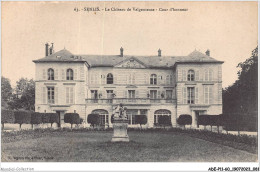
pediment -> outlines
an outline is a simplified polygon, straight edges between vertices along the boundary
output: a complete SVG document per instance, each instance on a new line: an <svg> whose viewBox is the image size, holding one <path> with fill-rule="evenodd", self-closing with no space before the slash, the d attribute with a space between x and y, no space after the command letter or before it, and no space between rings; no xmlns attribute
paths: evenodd
<svg viewBox="0 0 260 172"><path fill-rule="evenodd" d="M121 62L119 64L115 65L115 67L124 68L146 68L146 67L143 63L138 60L134 58L130 58L132 59L128 59Z"/></svg>

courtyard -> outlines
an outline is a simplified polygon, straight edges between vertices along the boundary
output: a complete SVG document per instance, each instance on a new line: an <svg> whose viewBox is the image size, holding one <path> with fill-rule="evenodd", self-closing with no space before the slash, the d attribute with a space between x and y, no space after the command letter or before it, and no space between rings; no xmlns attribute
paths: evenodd
<svg viewBox="0 0 260 172"><path fill-rule="evenodd" d="M44 131L20 132L20 134L2 133L2 156L1 158L3 162L36 162L34 161L41 162L257 162L257 154L252 152L234 148L215 142L208 141L194 137L188 134L177 132L169 132L159 131L155 132L133 131L128 131L130 142L126 143L121 142L117 143L110 142L112 137L112 131L89 131L85 132L79 131L68 131L64 130L60 131L56 130L49 132Z"/></svg>

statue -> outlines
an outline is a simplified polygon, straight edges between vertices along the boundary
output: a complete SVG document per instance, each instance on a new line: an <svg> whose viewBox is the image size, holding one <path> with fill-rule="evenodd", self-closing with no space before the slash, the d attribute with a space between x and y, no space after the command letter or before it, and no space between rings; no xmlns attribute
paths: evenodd
<svg viewBox="0 0 260 172"><path fill-rule="evenodd" d="M115 108L112 116L114 117L113 120L113 125L114 133L112 138L112 142L129 142L129 138L127 132L128 121L127 119L126 112L127 108L125 106L124 108L122 104L120 104L115 107Z"/></svg>

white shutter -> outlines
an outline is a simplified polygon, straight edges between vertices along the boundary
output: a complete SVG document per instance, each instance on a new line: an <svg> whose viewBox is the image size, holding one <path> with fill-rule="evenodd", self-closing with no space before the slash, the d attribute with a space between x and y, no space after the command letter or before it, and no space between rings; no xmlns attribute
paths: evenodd
<svg viewBox="0 0 260 172"><path fill-rule="evenodd" d="M43 74L42 77L43 80L46 80L46 69L43 69L42 74Z"/></svg>
<svg viewBox="0 0 260 172"><path fill-rule="evenodd" d="M139 98L139 91L137 89L135 92L135 97L138 98Z"/></svg>
<svg viewBox="0 0 260 172"><path fill-rule="evenodd" d="M65 80L65 70L63 69L61 70L62 76L62 80Z"/></svg>
<svg viewBox="0 0 260 172"><path fill-rule="evenodd" d="M47 96L46 87L42 87L42 103L45 104L46 104L46 98Z"/></svg>
<svg viewBox="0 0 260 172"><path fill-rule="evenodd" d="M213 70L211 69L209 69L209 81L213 81Z"/></svg>
<svg viewBox="0 0 260 172"><path fill-rule="evenodd" d="M170 85L173 85L173 75L170 75Z"/></svg>
<svg viewBox="0 0 260 172"><path fill-rule="evenodd" d="M213 93L212 88L213 90L212 86L209 86L209 104L213 104Z"/></svg>
<svg viewBox="0 0 260 172"><path fill-rule="evenodd" d="M198 81L199 81L200 78L199 71L198 69L195 74L195 80Z"/></svg>
<svg viewBox="0 0 260 172"><path fill-rule="evenodd" d="M58 69L55 69L54 80L59 80L58 75L59 77L58 73Z"/></svg>
<svg viewBox="0 0 260 172"><path fill-rule="evenodd" d="M164 99L166 99L166 95L165 91L162 91L162 93L164 96L163 100ZM162 98L162 97L161 96L161 98Z"/></svg>
<svg viewBox="0 0 260 172"><path fill-rule="evenodd" d="M195 104L198 104L198 98L199 100L198 93L198 87L195 87Z"/></svg>
<svg viewBox="0 0 260 172"><path fill-rule="evenodd" d="M161 92L158 90L157 94L158 93L157 95L158 99L161 99Z"/></svg>
<svg viewBox="0 0 260 172"><path fill-rule="evenodd" d="M66 87L66 104L69 104L69 87Z"/></svg>
<svg viewBox="0 0 260 172"><path fill-rule="evenodd" d="M185 86L183 89L183 104L187 104L187 88Z"/></svg>
<svg viewBox="0 0 260 172"><path fill-rule="evenodd" d="M208 79L209 75L208 76L209 72L207 68L205 71L205 79L204 77L205 81L208 81L209 77Z"/></svg>
<svg viewBox="0 0 260 172"><path fill-rule="evenodd" d="M148 72L146 75L146 81L147 83L146 84L150 85L150 76Z"/></svg>
<svg viewBox="0 0 260 172"><path fill-rule="evenodd" d="M54 104L58 104L58 87L55 87L54 94L55 98L54 102L56 103Z"/></svg>
<svg viewBox="0 0 260 172"><path fill-rule="evenodd" d="M69 96L70 99L70 104L74 104L74 87L70 87L70 91L69 89L70 95L69 94L70 98Z"/></svg>
<svg viewBox="0 0 260 172"><path fill-rule="evenodd" d="M209 94L208 96L209 93L208 86L205 86L204 89L204 103L207 104L208 104L208 100Z"/></svg>
<svg viewBox="0 0 260 172"><path fill-rule="evenodd" d="M133 73L132 76L132 84L135 84L135 73Z"/></svg>
<svg viewBox="0 0 260 172"><path fill-rule="evenodd" d="M180 70L177 70L177 75L178 81L181 81L182 79L182 75Z"/></svg>
<svg viewBox="0 0 260 172"><path fill-rule="evenodd" d="M78 80L78 75L76 67L74 70L74 80Z"/></svg>
<svg viewBox="0 0 260 172"><path fill-rule="evenodd" d="M185 70L182 70L183 81L187 81L187 77L186 72Z"/></svg>
<svg viewBox="0 0 260 172"><path fill-rule="evenodd" d="M113 75L113 84L117 84L117 75L115 75L117 74Z"/></svg>
<svg viewBox="0 0 260 172"><path fill-rule="evenodd" d="M84 80L84 68L82 67L80 67L80 80Z"/></svg>
<svg viewBox="0 0 260 172"><path fill-rule="evenodd" d="M161 85L161 76L159 74L157 77L157 85Z"/></svg>
<svg viewBox="0 0 260 172"><path fill-rule="evenodd" d="M128 98L128 94L127 96L128 91L125 91L125 93L124 98Z"/></svg>

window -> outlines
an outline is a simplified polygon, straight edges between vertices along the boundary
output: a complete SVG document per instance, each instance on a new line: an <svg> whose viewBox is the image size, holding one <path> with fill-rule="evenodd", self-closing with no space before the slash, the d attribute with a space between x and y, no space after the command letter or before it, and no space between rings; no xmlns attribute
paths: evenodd
<svg viewBox="0 0 260 172"><path fill-rule="evenodd" d="M157 99L157 90L150 90L150 98L153 99Z"/></svg>
<svg viewBox="0 0 260 172"><path fill-rule="evenodd" d="M194 77L195 73L193 70L189 70L188 73L188 77L187 75L188 81L194 81Z"/></svg>
<svg viewBox="0 0 260 172"><path fill-rule="evenodd" d="M91 90L91 99L98 99L98 91L96 90Z"/></svg>
<svg viewBox="0 0 260 172"><path fill-rule="evenodd" d="M48 94L47 92L48 96L48 103L52 104L56 103L54 101L54 87L48 87Z"/></svg>
<svg viewBox="0 0 260 172"><path fill-rule="evenodd" d="M109 121L109 118L108 111L101 109L96 109L98 110L94 110L93 109L92 114L99 114L100 125L103 126L108 125Z"/></svg>
<svg viewBox="0 0 260 172"><path fill-rule="evenodd" d="M135 117L138 113L138 110L128 110L126 111L128 122L129 125L133 125L136 124Z"/></svg>
<svg viewBox="0 0 260 172"><path fill-rule="evenodd" d="M213 70L211 69L206 69L205 72L205 78L204 76L205 80L206 81L212 81L213 79Z"/></svg>
<svg viewBox="0 0 260 172"><path fill-rule="evenodd" d="M171 90L166 90L166 99L172 99L172 95L173 91Z"/></svg>
<svg viewBox="0 0 260 172"><path fill-rule="evenodd" d="M73 104L74 102L74 87L66 87L66 103L69 104Z"/></svg>
<svg viewBox="0 0 260 172"><path fill-rule="evenodd" d="M71 69L67 69L67 80L73 80L73 70Z"/></svg>
<svg viewBox="0 0 260 172"><path fill-rule="evenodd" d="M212 104L213 96L212 90L212 86L207 85L209 86L204 86L204 103L207 104Z"/></svg>
<svg viewBox="0 0 260 172"><path fill-rule="evenodd" d="M171 120L171 112L168 110L164 109L160 109L160 110L155 111L154 116L154 124L159 124L159 120L158 119L162 116L168 116L170 122Z"/></svg>
<svg viewBox="0 0 260 172"><path fill-rule="evenodd" d="M54 80L54 71L51 67L49 70L48 68L48 80Z"/></svg>
<svg viewBox="0 0 260 172"><path fill-rule="evenodd" d="M107 84L113 84L113 76L110 72L108 75L107 73Z"/></svg>
<svg viewBox="0 0 260 172"><path fill-rule="evenodd" d="M156 74L152 74L150 77L150 84L153 85L157 85L157 75Z"/></svg>
<svg viewBox="0 0 260 172"><path fill-rule="evenodd" d="M194 104L195 96L194 87L189 87L187 88L188 94L188 100L187 98L188 102L186 103L190 104Z"/></svg>
<svg viewBox="0 0 260 172"><path fill-rule="evenodd" d="M108 99L112 99L113 97L113 90L107 90L107 97Z"/></svg>
<svg viewBox="0 0 260 172"><path fill-rule="evenodd" d="M128 90L128 98L135 98L135 90Z"/></svg>

